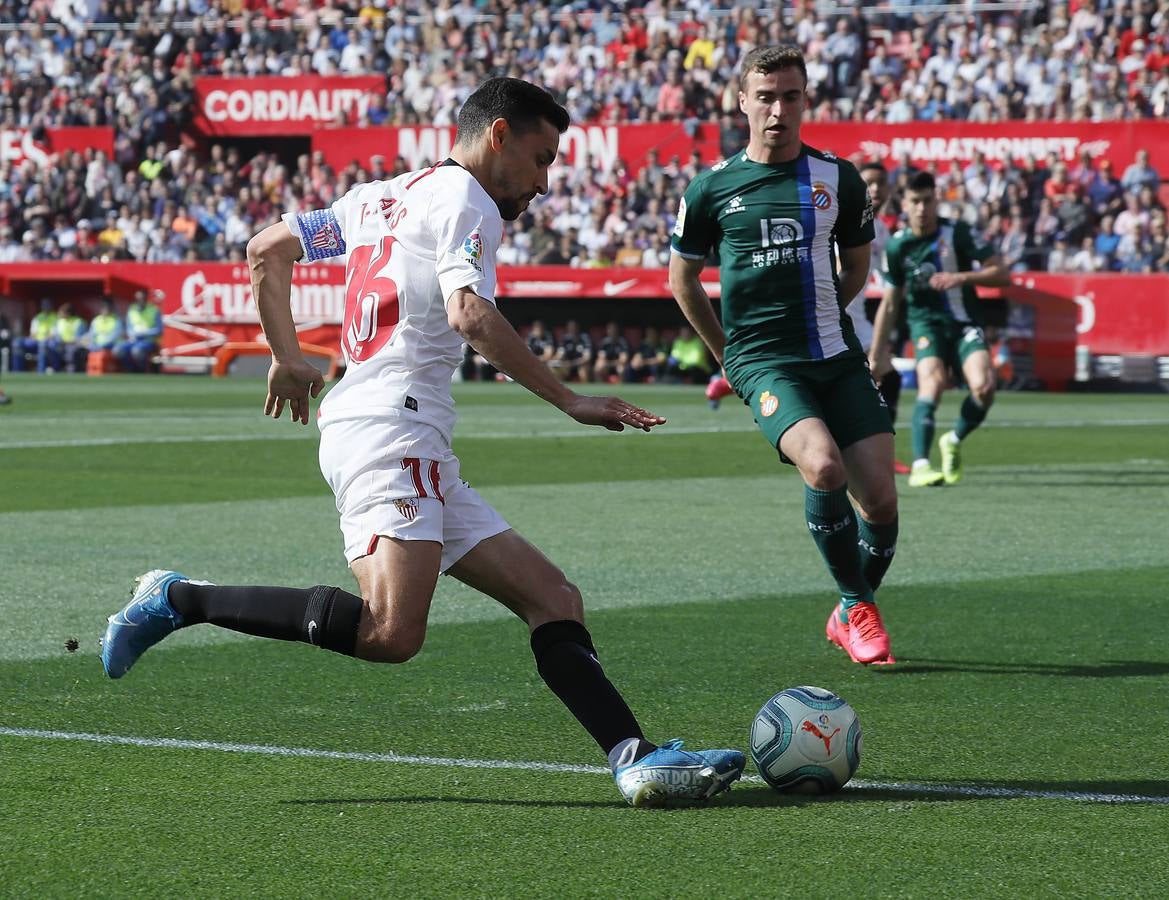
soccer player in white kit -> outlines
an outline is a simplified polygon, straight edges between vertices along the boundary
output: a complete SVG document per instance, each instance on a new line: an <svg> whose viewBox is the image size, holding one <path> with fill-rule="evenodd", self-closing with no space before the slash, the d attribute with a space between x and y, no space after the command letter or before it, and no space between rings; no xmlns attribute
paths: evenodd
<svg viewBox="0 0 1169 900"><path fill-rule="evenodd" d="M341 341L347 372L319 408L321 469L336 496L347 559L360 587L360 597L338 588L228 587L191 580L176 572L158 569L139 577L132 602L109 619L101 656L107 675L121 678L144 651L177 628L204 622L251 634L306 643L373 662L404 662L420 651L438 575L445 572L501 602L527 624L539 674L607 754L620 791L633 805L700 802L728 788L742 773L745 755L735 750L686 751L676 740L658 746L646 740L630 708L606 677L583 621L583 603L577 587L462 480L450 443L456 415L449 385L464 341L517 382L582 424L649 430L665 420L615 397L582 396L565 387L532 353L495 306L495 255L502 236L502 221L515 219L543 192L570 116L544 89L518 79L492 78L469 96L458 117L456 143L449 160L387 181L357 185L329 208L288 215L253 238L248 247L254 295L273 355L264 413L279 419L287 406L292 422L309 423L310 401L323 388L323 375L302 356L289 304L294 262L346 257L346 302Z"/></svg>

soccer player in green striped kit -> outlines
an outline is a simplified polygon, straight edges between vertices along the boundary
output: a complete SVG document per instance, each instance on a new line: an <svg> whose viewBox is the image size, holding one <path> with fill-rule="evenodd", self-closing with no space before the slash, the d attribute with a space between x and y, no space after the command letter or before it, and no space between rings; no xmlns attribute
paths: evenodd
<svg viewBox="0 0 1169 900"><path fill-rule="evenodd" d="M909 226L897 232L887 244L886 289L875 318L871 362L878 372L887 365L880 355L888 352L888 332L904 301L916 360L918 391L913 417L912 439L914 459L909 478L911 488L957 483L962 477L960 442L982 423L995 397L995 373L982 327L980 303L974 286L1006 286L1010 284L1008 270L993 246L983 243L965 221L939 218L935 178L926 171L911 176L902 202ZM961 374L969 390L953 429L939 437L942 471L932 469L929 458L935 427L934 414L950 374Z"/></svg>
<svg viewBox="0 0 1169 900"><path fill-rule="evenodd" d="M893 662L890 640L873 597L896 551L897 498L893 475L893 426L845 308L868 278L874 214L867 189L854 165L801 143L800 126L806 103L807 66L798 47L779 46L755 48L743 60L738 101L749 122L750 138L747 148L694 178L684 195L674 231L669 275L672 290L686 317L720 362L733 389L751 409L757 425L784 462L795 464L805 483L805 520L837 586L839 599L828 619L827 636L860 663ZM721 325L699 278L710 249L720 255Z"/></svg>

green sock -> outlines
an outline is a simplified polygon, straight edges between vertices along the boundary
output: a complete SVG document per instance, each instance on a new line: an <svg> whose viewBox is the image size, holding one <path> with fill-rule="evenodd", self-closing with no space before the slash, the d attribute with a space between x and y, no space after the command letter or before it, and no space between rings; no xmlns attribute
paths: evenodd
<svg viewBox="0 0 1169 900"><path fill-rule="evenodd" d="M912 421L912 446L914 459L928 459L933 441L935 430L935 419L934 415L937 407L937 402L918 399L915 404Z"/></svg>
<svg viewBox="0 0 1169 900"><path fill-rule="evenodd" d="M872 592L864 577L857 549L858 534L857 517L848 499L845 486L831 491L821 491L805 485L805 510L808 529L837 585L846 608L862 600L872 600Z"/></svg>
<svg viewBox="0 0 1169 900"><path fill-rule="evenodd" d="M895 553L898 533L898 518L889 523L875 523L866 521L863 517L858 517L858 544L862 567L862 571L869 586L875 592L879 587Z"/></svg>
<svg viewBox="0 0 1169 900"><path fill-rule="evenodd" d="M955 436L961 441L984 421L987 414L987 409L979 404L972 396L968 394L962 405L954 429Z"/></svg>

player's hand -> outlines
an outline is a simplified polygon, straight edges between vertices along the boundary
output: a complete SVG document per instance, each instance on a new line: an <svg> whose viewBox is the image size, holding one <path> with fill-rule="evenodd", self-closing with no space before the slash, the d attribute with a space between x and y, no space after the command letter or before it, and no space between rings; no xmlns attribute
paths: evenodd
<svg viewBox="0 0 1169 900"><path fill-rule="evenodd" d="M666 423L666 419L612 396L606 397L577 395L564 410L568 415L581 424L602 426L613 431L623 431L626 425L649 432L652 427Z"/></svg>
<svg viewBox="0 0 1169 900"><path fill-rule="evenodd" d="M958 287L963 283L961 273L945 272L936 272L930 279L929 286L936 290L943 291Z"/></svg>
<svg viewBox="0 0 1169 900"><path fill-rule="evenodd" d="M309 396L316 398L325 385L321 371L302 359L294 362L280 362L273 359L268 376L268 391L264 406L264 415L279 419L287 402L291 421L307 424L309 420Z"/></svg>

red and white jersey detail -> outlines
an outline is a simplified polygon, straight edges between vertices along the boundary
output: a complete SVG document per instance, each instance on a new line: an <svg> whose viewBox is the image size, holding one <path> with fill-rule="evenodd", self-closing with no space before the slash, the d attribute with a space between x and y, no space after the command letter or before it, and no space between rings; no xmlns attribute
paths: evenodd
<svg viewBox="0 0 1169 900"><path fill-rule="evenodd" d="M874 287L883 292L885 285L883 275L886 265L885 249L890 237L890 229L879 217L874 217L873 221L875 237L870 246L871 255L868 279L860 292L846 307L846 312L852 320L858 340L865 351L869 350L873 336L873 327L866 314L865 307L866 292Z"/></svg>
<svg viewBox="0 0 1169 900"><path fill-rule="evenodd" d="M463 341L447 322L446 301L458 288L468 288L494 304L496 285L495 256L503 234L499 208L467 170L455 164L446 164L380 181L355 186L328 209L283 215L283 220L302 243L305 262L344 255L346 259L346 297L341 346L347 366L345 374L323 400L318 418L322 426L339 419L387 417L407 425L416 421L436 428L448 453L456 414L450 387L454 371L461 362ZM419 440L431 444L434 437L419 433Z"/></svg>

